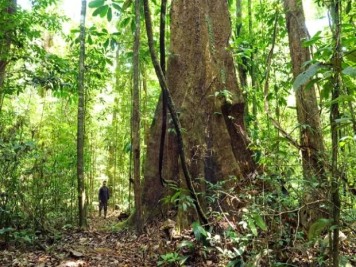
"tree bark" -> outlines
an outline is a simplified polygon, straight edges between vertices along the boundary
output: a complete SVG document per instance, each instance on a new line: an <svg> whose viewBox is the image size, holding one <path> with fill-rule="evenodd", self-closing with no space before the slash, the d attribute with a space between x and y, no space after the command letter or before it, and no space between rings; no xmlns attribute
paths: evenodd
<svg viewBox="0 0 356 267"><path fill-rule="evenodd" d="M135 0L135 17L136 27L134 39L134 49L133 68L133 94L132 133L133 131L132 139L133 153L134 175L134 188L135 202L136 216L135 220L136 230L141 235L143 226L142 221L142 209L141 186L140 163L140 103L139 80L139 60L140 38L140 0Z"/></svg>
<svg viewBox="0 0 356 267"><path fill-rule="evenodd" d="M78 194L79 220L79 227L83 228L87 226L86 215L85 187L84 166L84 139L85 135L84 131L85 117L85 83L84 79L85 73L85 29L86 7L87 3L86 0L82 0L81 14L80 25L80 47L79 64L78 87L78 114L77 145L77 172Z"/></svg>
<svg viewBox="0 0 356 267"><path fill-rule="evenodd" d="M163 185L164 181L165 181L162 174L163 165L164 145L166 133L167 125L167 96L165 90L163 90L161 95L162 99L162 123L160 140L159 159L159 174L162 185ZM160 66L162 70L163 75L165 76L166 74L166 55L165 51L166 47L165 42L165 30L166 26L165 19L166 21L167 4L167 0L162 0L161 2L160 23Z"/></svg>
<svg viewBox="0 0 356 267"><path fill-rule="evenodd" d="M318 183L318 187L310 189L313 186L309 185L303 200L306 202L311 202L322 199L326 199L326 185L327 181L325 172L324 149L318 105L314 86L307 88L303 86L296 91L296 99L297 117L300 128L300 145L302 156L303 175L305 180L312 184L313 180ZM309 48L303 46L302 40L309 37L306 26L302 2L298 0L285 0L284 4L289 41L290 52L292 63L292 68L294 79L305 70L303 64L311 59ZM307 228L318 219L325 216L319 206L309 206L302 211L301 223Z"/></svg>
<svg viewBox="0 0 356 267"><path fill-rule="evenodd" d="M11 44L14 32L13 26L9 26L2 34L0 38L0 112L2 109L3 100L5 95L3 91L4 81L5 81L6 67L9 62ZM15 25L16 22L10 17L16 12L17 0L6 0L8 6L0 13L5 14L1 20L5 20L2 25Z"/></svg>
<svg viewBox="0 0 356 267"><path fill-rule="evenodd" d="M167 81L173 100L176 105L183 131L185 158L196 189L200 193L205 186L200 184L200 179L215 183L226 179L232 176L242 179L255 170L255 164L252 159L244 124L244 100L240 89L237 84L236 75L231 54L227 50L231 29L227 3L223 1L172 1L171 24L170 56L168 60ZM159 201L168 191L161 184L159 178L159 158L158 154L160 129L162 118L162 110L157 108L154 121L150 130L150 137L147 146L147 158L145 166L145 175L143 195L143 200L147 217L152 218L159 213L162 207ZM177 143L177 136L170 124L166 137L163 170L164 176L184 187L183 170L178 159L179 149ZM235 186L235 183L227 183L226 186Z"/></svg>
<svg viewBox="0 0 356 267"><path fill-rule="evenodd" d="M108 147L108 159L107 163L106 172L108 179L108 184L110 189L110 199L111 199L110 203L113 208L115 205L116 193L117 193L115 189L116 185L115 183L116 177L116 172L117 144L117 139L118 111L118 107L119 103L118 98L114 98L114 105L112 113L111 131L111 135L115 137L114 138L107 141L109 142Z"/></svg>
<svg viewBox="0 0 356 267"><path fill-rule="evenodd" d="M330 112L331 138L332 144L331 167L331 198L332 208L331 210L334 229L332 230L331 249L332 266L335 267L339 266L339 259L340 249L339 245L340 241L339 234L341 204L339 188L340 190L340 172L338 166L339 142L339 131L337 121L340 117L339 102L338 100L341 93L342 85L341 77L342 65L342 54L341 31L341 0L333 0L330 4L330 11L332 20L333 48L332 65L333 73L332 82L333 86L332 93Z"/></svg>

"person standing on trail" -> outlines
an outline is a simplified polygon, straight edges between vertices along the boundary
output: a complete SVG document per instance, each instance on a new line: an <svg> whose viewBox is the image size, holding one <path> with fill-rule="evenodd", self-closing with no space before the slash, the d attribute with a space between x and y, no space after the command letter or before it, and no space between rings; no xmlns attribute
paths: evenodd
<svg viewBox="0 0 356 267"><path fill-rule="evenodd" d="M101 217L101 213L103 208L104 210L104 217L105 219L107 215L107 211L108 201L110 197L110 195L108 187L106 185L106 181L103 181L103 184L99 190L99 217Z"/></svg>

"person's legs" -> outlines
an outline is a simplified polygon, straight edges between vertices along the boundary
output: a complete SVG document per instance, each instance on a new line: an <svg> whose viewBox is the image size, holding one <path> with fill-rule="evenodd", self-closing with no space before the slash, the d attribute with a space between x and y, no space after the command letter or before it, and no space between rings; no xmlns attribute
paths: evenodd
<svg viewBox="0 0 356 267"><path fill-rule="evenodd" d="M107 214L107 208L108 204L106 201L104 204L103 202L104 210L104 218L106 218Z"/></svg>
<svg viewBox="0 0 356 267"><path fill-rule="evenodd" d="M103 204L100 200L99 207L99 217L101 217L101 212L103 208ZM105 211L104 212L105 214Z"/></svg>

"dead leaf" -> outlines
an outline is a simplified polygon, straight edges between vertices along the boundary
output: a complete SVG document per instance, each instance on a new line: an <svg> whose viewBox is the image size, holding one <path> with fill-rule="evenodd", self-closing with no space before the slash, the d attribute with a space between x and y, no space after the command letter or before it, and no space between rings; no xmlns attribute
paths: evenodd
<svg viewBox="0 0 356 267"><path fill-rule="evenodd" d="M74 257L79 258L84 256L83 253L73 250L70 250L70 255Z"/></svg>

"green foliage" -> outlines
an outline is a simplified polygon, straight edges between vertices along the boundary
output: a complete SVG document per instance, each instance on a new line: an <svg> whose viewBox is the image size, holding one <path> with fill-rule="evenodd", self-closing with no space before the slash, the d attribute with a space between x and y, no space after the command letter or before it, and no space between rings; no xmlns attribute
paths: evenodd
<svg viewBox="0 0 356 267"><path fill-rule="evenodd" d="M356 78L356 68L354 67L349 66L347 67L341 72L345 75L347 75L353 78Z"/></svg>
<svg viewBox="0 0 356 267"><path fill-rule="evenodd" d="M331 226L332 222L332 219L320 218L310 226L308 233L308 238L309 240L313 240L318 237L319 237L321 233Z"/></svg>
<svg viewBox="0 0 356 267"><path fill-rule="evenodd" d="M215 92L215 97L219 98L225 101L230 104L232 103L232 94L229 90L225 89L222 90L217 92Z"/></svg>
<svg viewBox="0 0 356 267"><path fill-rule="evenodd" d="M157 264L159 266L183 266L189 257L180 255L176 252L171 252L173 253L168 253L160 256L162 260L158 261Z"/></svg>
<svg viewBox="0 0 356 267"><path fill-rule="evenodd" d="M299 90L300 88L300 87L304 86L312 80L311 78L315 75L316 75L319 70L324 67L323 65L319 63L316 63L309 66L307 70L298 75L293 84L293 86L295 90Z"/></svg>
<svg viewBox="0 0 356 267"><path fill-rule="evenodd" d="M196 240L199 241L205 242L207 237L208 237L207 231L198 223L200 222L194 222L192 225L194 235Z"/></svg>
<svg viewBox="0 0 356 267"><path fill-rule="evenodd" d="M183 211L187 211L189 207L190 208L194 207L194 200L190 195L188 190L183 188L178 187L175 183L168 183L168 185L173 192L173 194L169 195L162 199L165 204L172 204L176 206L176 207L180 207Z"/></svg>
<svg viewBox="0 0 356 267"><path fill-rule="evenodd" d="M287 34L283 16L278 16L276 45L271 64L268 93L265 98L263 90L266 80L266 65L276 13L283 9L280 1L252 1L251 33L249 27L247 7L243 5L242 28L238 37L235 31L227 49L233 53L235 61L247 72L247 85L243 88L247 113L246 120L251 140L249 147L263 170L264 174L226 182L208 183L204 198L211 220L220 224L233 217L229 229L207 229L195 222L191 225L194 238L181 242L175 252L162 255L158 265L176 266L188 264L198 257L216 256L230 266L252 265L259 259L273 256L276 260L275 266L284 266L274 254L288 249L295 243L304 250L308 249L301 230L296 233L289 230L299 221L296 213L303 201L303 194L319 184L303 178L300 151L292 147L266 116L263 106L267 100L272 114L291 138L299 140L299 129L312 130L309 125L298 125L291 89L299 90L303 87L308 90L317 85L321 118L323 127L326 160L330 152L328 111L332 103L339 103L342 116L335 121L339 130L340 165L345 175L340 183L343 191L342 202L348 204L342 211L343 220L351 225L355 219L353 194L356 174L355 134L354 130L356 41L353 22L355 14L350 1L343 2L342 45L342 71L343 87L339 97L330 102L333 72L330 68L333 53L332 38L328 30L318 32L303 43L314 50L313 61L305 62L306 70L293 83L287 47ZM1 50L0 59L7 59L8 74L1 89L0 116L0 238L26 244L35 242L34 230L73 228L76 223L76 132L77 71L79 31L74 29L68 33L62 33L62 23L67 20L54 12L56 1L52 0L33 1L33 10L19 10L11 16L5 13L0 18L0 40L10 35L12 44L9 51ZM132 45L134 27L133 0L95 0L88 3L96 20L87 30L86 43L86 103L87 117L86 162L88 202L94 206L100 179L109 178L115 201L125 208L129 206L129 189L131 143L130 136ZM143 33L140 55L142 74L142 95L142 130L147 133L155 110L160 91L150 63L146 41ZM170 183L172 194L163 200L165 204L172 205L186 212L194 205L188 191ZM314 239L331 226L330 219L323 218L312 225L308 233L308 239ZM213 97L232 103L232 92L222 87ZM213 21L205 17L209 33L210 49L214 50ZM151 1L155 26L159 19L159 1ZM54 38L52 46L44 48L44 32ZM221 211L221 202L228 199L232 210ZM228 78L222 69L219 77L223 82ZM229 1L229 5L234 12L234 1ZM282 186L288 189L288 195L284 195ZM265 254L270 247L274 253ZM0 7L4 7L5 1L0 1ZM232 24L236 20L232 12ZM241 209L246 203L247 209Z"/></svg>
<svg viewBox="0 0 356 267"><path fill-rule="evenodd" d="M93 0L95 1L91 1L88 6L91 8L96 8L101 6L104 5L105 0Z"/></svg>

